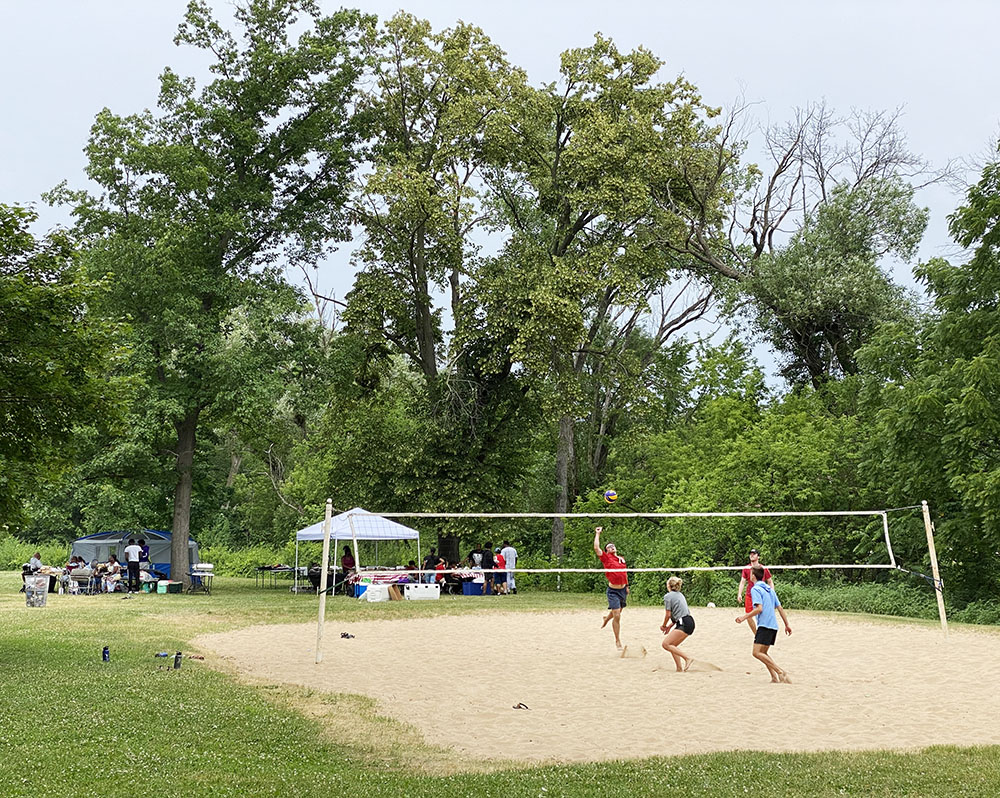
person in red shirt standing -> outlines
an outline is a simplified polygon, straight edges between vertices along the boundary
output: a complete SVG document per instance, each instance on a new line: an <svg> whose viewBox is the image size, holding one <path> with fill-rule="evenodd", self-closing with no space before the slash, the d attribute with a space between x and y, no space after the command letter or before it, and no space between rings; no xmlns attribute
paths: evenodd
<svg viewBox="0 0 1000 798"><path fill-rule="evenodd" d="M507 593L506 573L506 563L499 547L494 550L494 558L496 571L494 577L494 590L495 594L500 595Z"/></svg>
<svg viewBox="0 0 1000 798"><path fill-rule="evenodd" d="M738 602L743 600L746 613L751 613L754 608L751 595L751 572L753 567L759 565L759 551L751 548L749 555L749 563L741 570L741 579L738 590ZM774 586L771 571L762 565L764 572L764 580L773 590ZM757 627L753 618L747 618L747 623L752 633L756 635Z"/></svg>
<svg viewBox="0 0 1000 798"><path fill-rule="evenodd" d="M620 620L621 610L626 607L629 590L625 560L617 554L615 543L608 543L604 549L601 548L600 538L603 528L598 526L595 530L594 545L594 550L605 569L605 576L608 581L607 596L609 613L603 618L602 629L611 621L617 649L623 649L620 637Z"/></svg>

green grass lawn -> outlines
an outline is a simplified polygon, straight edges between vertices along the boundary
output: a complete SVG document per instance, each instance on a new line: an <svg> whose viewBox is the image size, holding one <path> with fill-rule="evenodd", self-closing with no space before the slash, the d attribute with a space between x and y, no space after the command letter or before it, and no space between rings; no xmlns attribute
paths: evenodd
<svg viewBox="0 0 1000 798"><path fill-rule="evenodd" d="M153 655L158 651L196 653L189 642L199 634L256 624L315 621L316 597L255 588L250 580L217 578L213 596L50 596L47 608L26 609L18 574L2 573L0 577L0 796L60 796L90 794L102 798L151 795L258 796L539 796L750 795L995 796L1000 794L1000 748L935 748L913 753L746 754L733 753L496 772L469 772L459 757L424 744L414 730L374 715L371 700L320 695L279 685L245 683L202 662L186 660L177 672ZM371 605L337 597L326 604L331 634L338 618L362 619L490 611L498 600L477 598ZM594 596L524 592L502 600L505 610L535 611L596 606ZM101 663L101 648L110 646L111 663Z"/></svg>

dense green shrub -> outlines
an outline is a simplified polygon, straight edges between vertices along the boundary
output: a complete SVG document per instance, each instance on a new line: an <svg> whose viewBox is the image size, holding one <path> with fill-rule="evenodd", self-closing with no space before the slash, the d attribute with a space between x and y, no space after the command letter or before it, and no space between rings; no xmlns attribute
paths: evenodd
<svg viewBox="0 0 1000 798"><path fill-rule="evenodd" d="M69 558L69 547L62 544L51 544L41 545L23 542L11 536L0 536L0 570L7 570L20 571L22 567L37 550L41 553L42 562L48 565L64 565Z"/></svg>
<svg viewBox="0 0 1000 798"><path fill-rule="evenodd" d="M992 600L975 601L969 604L961 610L949 612L949 619L957 622L981 624L1000 624L1000 601Z"/></svg>
<svg viewBox="0 0 1000 798"><path fill-rule="evenodd" d="M784 606L788 609L803 609L923 618L933 618L937 616L936 603L932 591L922 585L886 584L834 584L823 586L808 586L792 583L784 583L779 586L778 593Z"/></svg>
<svg viewBox="0 0 1000 798"><path fill-rule="evenodd" d="M200 550L200 560L213 563L216 575L251 577L258 566L282 564L294 564L294 544L288 544L281 548L263 545L258 545L237 549L233 549L224 545L217 545L206 547Z"/></svg>

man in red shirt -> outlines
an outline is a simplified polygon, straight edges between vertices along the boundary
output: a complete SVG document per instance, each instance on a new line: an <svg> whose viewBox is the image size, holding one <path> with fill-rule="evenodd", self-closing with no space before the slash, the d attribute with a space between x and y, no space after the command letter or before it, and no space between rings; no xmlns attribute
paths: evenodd
<svg viewBox="0 0 1000 798"><path fill-rule="evenodd" d="M494 550L494 556L496 571L494 577L494 592L498 595L502 595L507 593L506 575L506 563L499 547Z"/></svg>
<svg viewBox="0 0 1000 798"><path fill-rule="evenodd" d="M629 591L625 560L617 554L615 544L609 542L604 549L601 548L600 537L603 528L598 526L595 530L594 545L594 550L605 569L605 576L608 581L607 595L609 613L603 618L602 629L611 621L617 649L622 649L620 637L620 620L621 610L627 606L627 598Z"/></svg>
<svg viewBox="0 0 1000 798"><path fill-rule="evenodd" d="M751 596L751 572L753 567L759 565L759 552L755 549L751 549L749 555L749 563L741 570L741 579L738 590L738 602L743 600L746 613L751 613L754 609ZM764 572L764 580L773 590L774 586L771 571L762 565ZM757 628L755 620L747 617L747 623L752 633L756 635ZM745 590L745 601L744 598L744 588Z"/></svg>

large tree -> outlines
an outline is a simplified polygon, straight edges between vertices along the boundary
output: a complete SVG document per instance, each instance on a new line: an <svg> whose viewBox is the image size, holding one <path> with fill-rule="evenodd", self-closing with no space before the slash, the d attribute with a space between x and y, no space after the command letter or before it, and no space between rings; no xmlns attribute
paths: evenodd
<svg viewBox="0 0 1000 798"><path fill-rule="evenodd" d="M696 201L680 203L670 190L661 191L658 199L685 221L686 235L663 240L665 246L696 259L706 273L722 277L732 306L742 309L782 356L784 373L795 384L806 382L816 385L856 370L855 353L880 323L899 320L905 303L888 270L886 256L911 259L926 225L927 212L914 204L915 188L950 177L949 168L936 171L909 150L900 127L899 113L856 111L842 118L822 103L798 110L791 121L762 130L763 167L743 161L751 136L745 108L735 107L721 126L713 157L706 160L704 151L678 165ZM721 213L718 204L706 201L721 193L732 199L727 213Z"/></svg>
<svg viewBox="0 0 1000 798"><path fill-rule="evenodd" d="M137 355L134 364L152 387L162 422L171 429L175 479L173 509L173 564L180 574L186 573L193 468L199 431L207 424L224 425L228 417L240 414L278 376L287 339L281 326L296 313L296 301L281 278L279 266L315 262L328 242L348 235L343 208L359 135L350 100L362 65L356 42L364 21L356 12L342 11L325 17L310 0L272 0L240 4L234 10L236 33L225 31L204 1L192 0L174 41L203 50L212 60L214 79L201 89L167 68L161 76L158 110L121 117L105 109L97 116L87 148L89 177L104 190L99 196L76 196L81 229L90 237L89 268L106 272L111 285L109 309L131 321Z"/></svg>
<svg viewBox="0 0 1000 798"><path fill-rule="evenodd" d="M39 238L31 232L31 224L38 218L34 211L26 207L0 205L0 516L8 521L16 516L28 488L45 474L47 465L67 461L74 425L109 419L109 410L117 404L116 386L106 380L116 329L89 312L101 289L79 267L76 243L66 231L55 231Z"/></svg>
<svg viewBox="0 0 1000 798"><path fill-rule="evenodd" d="M504 53L476 27L462 23L435 33L428 24L402 12L368 33L363 42L374 70L358 101L372 124L371 168L360 174L351 212L364 235L354 257L361 269L343 315L348 334L365 340L369 360L376 370L404 362L417 389L404 392L412 413L422 419L421 433L411 443L418 452L416 468L433 470L438 478L421 495L427 507L509 506L511 487L522 478L521 464L532 433L525 387L513 371L511 356L485 328L474 288L479 249L488 234L488 215L484 206L483 172L506 160L499 155L497 130L509 125L512 97L525 85L524 73L508 64ZM385 398L392 404L400 400L397 395Z"/></svg>
<svg viewBox="0 0 1000 798"><path fill-rule="evenodd" d="M939 521L939 546L945 577L951 580L953 597L968 601L995 594L1000 582L1000 406L996 400L1000 393L1000 161L985 166L979 182L968 190L965 204L950 217L950 230L957 244L972 252L965 263L955 265L938 258L920 266L917 272L933 301L931 316L916 336L898 325L861 352L869 369L883 377L884 385L874 401L877 423L869 455L872 470L893 490L895 500L930 500Z"/></svg>
<svg viewBox="0 0 1000 798"><path fill-rule="evenodd" d="M556 436L555 512L566 513L574 493L576 420L588 415L595 431L595 463L603 462L605 439L616 416L635 396L638 386L650 385L657 354L675 333L701 314L708 304L707 286L683 294L681 301L671 292L687 286L687 262L661 245L680 229L675 211L656 202L657 192L669 191L679 207L694 198L677 165L697 162L699 152L710 152L715 133L707 121L715 112L704 105L694 86L683 79L661 83L655 78L663 63L645 49L623 54L611 41L598 36L592 46L568 51L562 55L559 82L537 89L523 89L513 102L506 137L507 165L487 175L497 211L510 234L506 247L479 270L479 296L491 334L505 343L517 367L533 377L558 428ZM561 557L564 535L562 519L553 523L551 552ZM718 204L719 197L703 198L705 202ZM659 312L652 310L659 296Z"/></svg>

